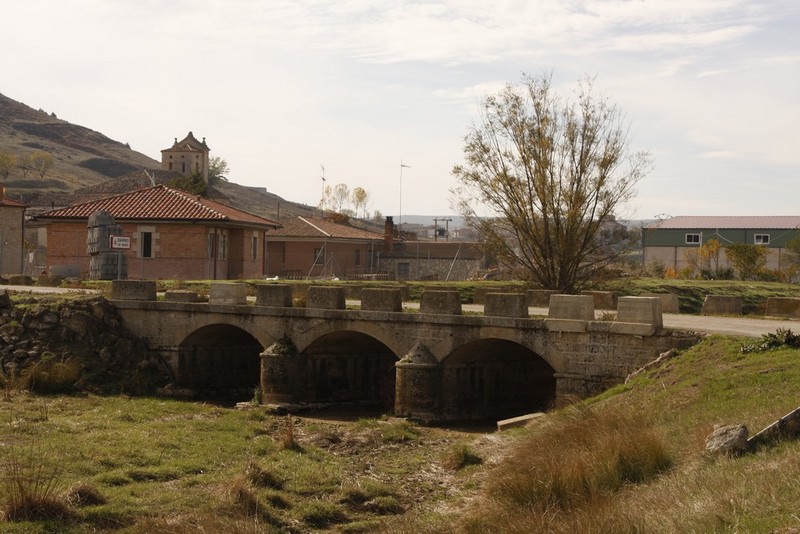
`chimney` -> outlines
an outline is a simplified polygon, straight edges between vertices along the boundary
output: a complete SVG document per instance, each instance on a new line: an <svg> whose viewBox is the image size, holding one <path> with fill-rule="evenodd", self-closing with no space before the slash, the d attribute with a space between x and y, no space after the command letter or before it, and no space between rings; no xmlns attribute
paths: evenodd
<svg viewBox="0 0 800 534"><path fill-rule="evenodd" d="M385 254L390 254L393 252L394 232L393 216L387 216L385 221L384 234L384 244L385 242L384 251Z"/></svg>

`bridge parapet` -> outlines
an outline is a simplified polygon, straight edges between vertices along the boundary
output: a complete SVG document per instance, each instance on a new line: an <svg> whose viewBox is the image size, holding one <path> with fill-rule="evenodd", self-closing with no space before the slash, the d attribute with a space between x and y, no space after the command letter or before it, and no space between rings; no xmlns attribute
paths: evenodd
<svg viewBox="0 0 800 534"><path fill-rule="evenodd" d="M528 317L528 308L526 295L521 293L487 293L485 296L484 315L489 316L515 317L524 318Z"/></svg>
<svg viewBox="0 0 800 534"><path fill-rule="evenodd" d="M589 321L595 321L594 298L590 295L572 295L554 294L550 296L548 316L545 320L545 325L549 331L581 333L586 332Z"/></svg>
<svg viewBox="0 0 800 534"><path fill-rule="evenodd" d="M121 300L144 301L153 301L157 300L156 282L147 280L112 280L112 299Z"/></svg>
<svg viewBox="0 0 800 534"><path fill-rule="evenodd" d="M292 307L292 287L287 284L258 284L256 287L256 305L261 306L288 307Z"/></svg>
<svg viewBox="0 0 800 534"><path fill-rule="evenodd" d="M369 311L402 312L402 295L400 289L388 288L363 288L361 294L361 310Z"/></svg>

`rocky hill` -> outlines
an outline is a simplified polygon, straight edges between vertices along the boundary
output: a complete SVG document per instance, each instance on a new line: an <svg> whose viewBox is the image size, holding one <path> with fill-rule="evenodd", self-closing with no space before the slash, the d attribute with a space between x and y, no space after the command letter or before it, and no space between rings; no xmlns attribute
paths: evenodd
<svg viewBox="0 0 800 534"><path fill-rule="evenodd" d="M42 110L37 110L0 94L0 152L8 152L16 156L17 161L43 151L53 157L53 165L42 178L35 170L17 167L13 169L6 183L6 195L30 203L34 211L38 205L47 207L67 204L80 199L82 190L114 189L114 181L127 174L144 169L160 169L160 162L134 150L129 146L88 128L70 123ZM245 211L274 219L283 219L301 215L313 215L315 211L312 207L288 201L276 195L230 182L218 184L213 196ZM164 132L165 145L182 132Z"/></svg>

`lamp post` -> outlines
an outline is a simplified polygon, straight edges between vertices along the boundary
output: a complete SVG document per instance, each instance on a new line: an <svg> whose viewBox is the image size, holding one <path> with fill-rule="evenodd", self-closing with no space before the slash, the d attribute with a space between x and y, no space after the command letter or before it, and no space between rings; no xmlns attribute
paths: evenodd
<svg viewBox="0 0 800 534"><path fill-rule="evenodd" d="M403 168L410 168L410 165L404 165L401 157L400 166L400 181L399 204L399 216L398 231L402 231L402 184Z"/></svg>

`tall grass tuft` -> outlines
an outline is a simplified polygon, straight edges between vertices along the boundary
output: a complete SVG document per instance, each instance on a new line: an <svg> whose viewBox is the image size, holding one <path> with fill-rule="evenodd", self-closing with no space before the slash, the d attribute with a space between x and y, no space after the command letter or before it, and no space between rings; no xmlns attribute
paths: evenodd
<svg viewBox="0 0 800 534"><path fill-rule="evenodd" d="M483 462L482 458L475 453L472 449L465 444L456 444L448 449L442 460L442 466L447 469L456 471L471 465L479 465Z"/></svg>
<svg viewBox="0 0 800 534"><path fill-rule="evenodd" d="M39 361L24 373L23 382L33 392L45 394L68 393L72 392L81 375L81 367L79 362L74 359L57 360L53 358Z"/></svg>
<svg viewBox="0 0 800 534"><path fill-rule="evenodd" d="M4 499L2 507L5 518L11 521L52 520L64 520L72 516L72 512L68 505L58 494L62 471L58 465L51 461L41 449L31 447L24 449L12 445L7 449L0 473L0 485Z"/></svg>
<svg viewBox="0 0 800 534"><path fill-rule="evenodd" d="M649 425L644 416L622 409L574 407L564 412L552 422L547 432L536 432L518 444L509 459L500 467L500 473L486 486L492 499L506 506L522 506L540 511L570 508L608 495L618 490L626 483L642 482L653 478L671 466L672 459L663 440Z"/></svg>
<svg viewBox="0 0 800 534"><path fill-rule="evenodd" d="M280 448L287 450L302 451L302 448L297 441L294 426L294 421L291 414L287 414L283 428L280 435L279 442Z"/></svg>

